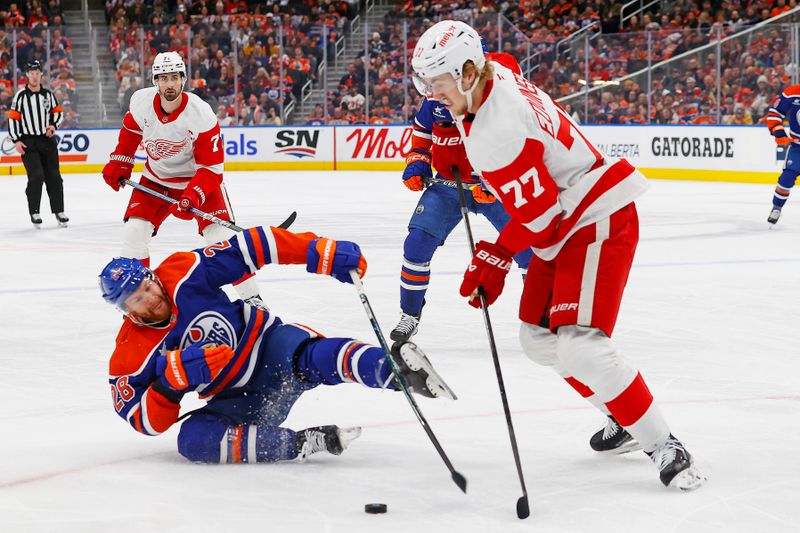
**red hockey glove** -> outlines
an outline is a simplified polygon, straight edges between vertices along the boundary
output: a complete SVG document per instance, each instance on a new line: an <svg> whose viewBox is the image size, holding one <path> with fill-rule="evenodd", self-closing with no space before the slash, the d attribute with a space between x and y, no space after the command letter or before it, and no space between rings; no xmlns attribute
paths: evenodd
<svg viewBox="0 0 800 533"><path fill-rule="evenodd" d="M481 185L476 185L471 188L471 190L474 200L479 203L492 203L496 201L496 197L492 193L486 189Z"/></svg>
<svg viewBox="0 0 800 533"><path fill-rule="evenodd" d="M173 215L184 220L190 220L195 216L188 211L191 208L199 209L204 203L215 187L218 187L221 180L221 176L208 172L202 172L202 168L191 180L177 203L172 205L170 210Z"/></svg>
<svg viewBox="0 0 800 533"><path fill-rule="evenodd" d="M120 154L112 153L110 156L110 160L104 167L102 171L103 178L110 187L118 192L121 186L120 179L130 179L134 164L134 158Z"/></svg>
<svg viewBox="0 0 800 533"><path fill-rule="evenodd" d="M462 180L466 181L469 180L472 173L472 168L468 160L462 139L458 130L455 126L448 123L436 122L434 125L432 137L433 141L432 150L432 164L439 174L448 179L452 180L456 179L451 168L456 165L460 171Z"/></svg>
<svg viewBox="0 0 800 533"><path fill-rule="evenodd" d="M159 358L157 365L157 370L161 375L165 385L177 391L193 390L201 385L210 383L215 379L234 356L234 352L230 346L210 343L201 346L197 343L180 350L168 351L165 358Z"/></svg>
<svg viewBox="0 0 800 533"><path fill-rule="evenodd" d="M194 215L188 210L191 208L199 209L200 205L204 203L200 192L187 188L182 195L176 204L173 204L170 209L171 213L178 218L186 220L190 220L194 218Z"/></svg>
<svg viewBox="0 0 800 533"><path fill-rule="evenodd" d="M419 149L415 149L410 152L405 161L407 166L403 173L403 182L406 187L413 191L420 191L424 189L424 178L432 177L431 160L431 155L426 151Z"/></svg>
<svg viewBox="0 0 800 533"><path fill-rule="evenodd" d="M360 247L355 243L348 241L337 241L326 238L320 238L310 241L307 250L307 271L323 275L330 275L342 282L353 284L349 272L355 268L358 272L362 279L367 269L367 263L361 252Z"/></svg>
<svg viewBox="0 0 800 533"><path fill-rule="evenodd" d="M482 286L486 299L487 306L492 304L502 292L506 275L510 272L512 258L511 253L499 245L481 240L477 245L472 261L465 273L463 282L460 288L460 294L469 299L469 304L477 308L482 307L479 299L477 288Z"/></svg>

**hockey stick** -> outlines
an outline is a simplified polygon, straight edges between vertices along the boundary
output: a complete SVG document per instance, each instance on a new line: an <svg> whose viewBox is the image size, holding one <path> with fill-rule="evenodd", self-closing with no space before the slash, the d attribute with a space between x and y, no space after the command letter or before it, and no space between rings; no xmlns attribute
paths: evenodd
<svg viewBox="0 0 800 533"><path fill-rule="evenodd" d="M522 470L518 447L505 388L496 345L483 287L479 286L478 293L495 369L511 444L517 471L523 494L517 501L517 516L521 519L527 518L530 514L528 495ZM475 253L475 246L466 204L465 189L458 167L454 166L453 170L457 185L461 212L465 225L471 253Z"/></svg>
<svg viewBox="0 0 800 533"><path fill-rule="evenodd" d="M439 184L451 188L458 188L458 185L455 181L447 179L434 176L423 178L423 182L427 185ZM480 185L479 181L471 185Z"/></svg>
<svg viewBox="0 0 800 533"><path fill-rule="evenodd" d="M231 222L202 211L193 207L189 207L189 212L199 217L227 228L242 233L244 229ZM149 194L170 204L176 204L178 201L165 195L131 180L126 178L119 179L120 184L130 185L133 188ZM276 228L288 229L296 219L297 215L295 210Z"/></svg>
<svg viewBox="0 0 800 533"><path fill-rule="evenodd" d="M357 271L354 269L350 271L350 275L375 333L390 365L392 371L401 390L410 404L414 413L451 474L452 479L462 492L466 493L467 481L465 477L456 470L446 454L416 402L410 393L397 369L397 366L391 356L390 350L372 309Z"/></svg>

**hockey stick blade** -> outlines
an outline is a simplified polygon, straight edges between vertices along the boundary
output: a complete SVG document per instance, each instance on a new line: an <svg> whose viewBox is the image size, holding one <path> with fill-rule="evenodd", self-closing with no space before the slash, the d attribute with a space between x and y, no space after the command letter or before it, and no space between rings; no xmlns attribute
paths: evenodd
<svg viewBox="0 0 800 533"><path fill-rule="evenodd" d="M350 272L351 279L380 345L386 355L386 359L398 385L400 390L407 400L423 429L450 473L454 482L462 492L466 493L467 479L456 470L434 433L427 420L409 391L392 358L391 351L380 328L357 271L353 268Z"/></svg>
<svg viewBox="0 0 800 533"><path fill-rule="evenodd" d="M452 473L452 478L455 483L462 491L465 495L467 491L467 481L465 477L457 471L454 470Z"/></svg>
<svg viewBox="0 0 800 533"><path fill-rule="evenodd" d="M284 229L288 229L294 222L297 217L297 212L293 211L282 223L277 226L277 228Z"/></svg>
<svg viewBox="0 0 800 533"><path fill-rule="evenodd" d="M517 515L519 519L525 519L530 516L530 512L527 494L519 498L517 502Z"/></svg>

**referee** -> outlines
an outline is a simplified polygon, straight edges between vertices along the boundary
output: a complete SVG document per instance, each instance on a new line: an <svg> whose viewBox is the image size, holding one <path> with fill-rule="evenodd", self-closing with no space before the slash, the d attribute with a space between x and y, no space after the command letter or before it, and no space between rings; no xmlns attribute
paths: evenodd
<svg viewBox="0 0 800 533"><path fill-rule="evenodd" d="M8 129L16 150L20 154L28 176L28 183L26 190L30 218L36 229L41 226L42 218L39 212L42 193L42 184L46 186L51 208L60 226L65 226L69 219L64 212L63 181L60 174L57 144L54 134L63 119L63 112L51 91L41 87L42 65L37 59L26 64L25 70L28 82L24 88L17 92L12 101L8 116Z"/></svg>

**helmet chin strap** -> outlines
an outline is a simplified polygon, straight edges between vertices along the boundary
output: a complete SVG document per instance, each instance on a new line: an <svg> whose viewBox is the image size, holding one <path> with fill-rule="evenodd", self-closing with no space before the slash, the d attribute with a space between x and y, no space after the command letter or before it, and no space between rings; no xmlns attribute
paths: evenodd
<svg viewBox="0 0 800 533"><path fill-rule="evenodd" d="M472 93L475 89L480 81L480 77L476 75L475 79L469 89L465 91L462 87L461 80L457 84L457 88L460 94L466 97L467 103L467 113L470 113L473 103Z"/></svg>

